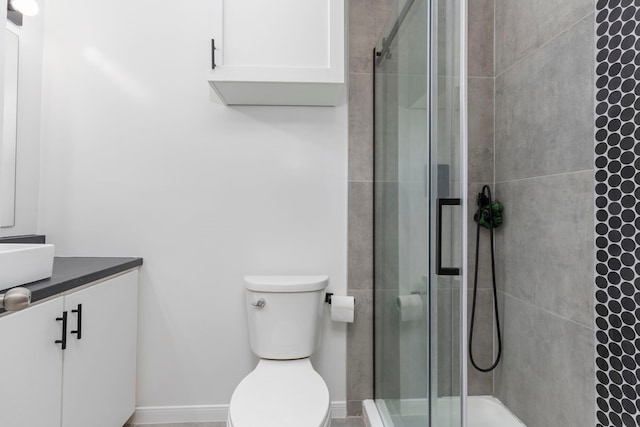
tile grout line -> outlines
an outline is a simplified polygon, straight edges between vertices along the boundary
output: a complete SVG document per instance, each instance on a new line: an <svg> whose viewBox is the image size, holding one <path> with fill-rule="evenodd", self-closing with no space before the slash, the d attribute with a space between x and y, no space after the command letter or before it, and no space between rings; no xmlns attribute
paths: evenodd
<svg viewBox="0 0 640 427"><path fill-rule="evenodd" d="M525 300L515 296L507 292L502 290L498 290L498 292L513 299L537 309L546 313L554 317L581 327L590 331L595 331L595 327L590 327L580 322L570 319L548 310L538 305Z"/></svg>
<svg viewBox="0 0 640 427"><path fill-rule="evenodd" d="M595 15L595 9L594 9L564 29L551 39L540 45L524 56L499 73L495 75L495 78L501 77L503 75L537 52L547 46L560 37L570 31L570 30L584 21L592 15Z"/></svg>
<svg viewBox="0 0 640 427"><path fill-rule="evenodd" d="M495 184L502 184L522 181L529 180L544 178L555 177L578 174L588 172L593 172L596 170L593 168L589 169L586 169L574 171L565 172L552 174L521 178L514 179L508 180L496 181Z"/></svg>

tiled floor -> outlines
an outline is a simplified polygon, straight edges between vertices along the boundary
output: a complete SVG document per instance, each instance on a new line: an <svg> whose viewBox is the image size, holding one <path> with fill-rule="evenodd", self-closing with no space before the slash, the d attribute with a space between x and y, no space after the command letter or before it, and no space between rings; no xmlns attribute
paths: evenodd
<svg viewBox="0 0 640 427"><path fill-rule="evenodd" d="M169 424L128 424L123 427L226 427L226 422L206 422L204 423L191 423ZM347 417L349 418L337 419L333 419L330 427L364 427L365 425L363 419L359 417Z"/></svg>

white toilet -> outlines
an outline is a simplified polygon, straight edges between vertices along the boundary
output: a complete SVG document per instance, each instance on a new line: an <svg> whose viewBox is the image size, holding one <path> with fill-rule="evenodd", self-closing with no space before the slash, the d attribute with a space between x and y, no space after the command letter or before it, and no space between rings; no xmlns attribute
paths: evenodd
<svg viewBox="0 0 640 427"><path fill-rule="evenodd" d="M328 276L247 276L245 291L251 349L260 359L256 368L241 381L232 395L227 423L227 427L328 427L331 421L330 398L328 389L324 381L312 367L309 357L319 346L326 287L328 283Z"/></svg>

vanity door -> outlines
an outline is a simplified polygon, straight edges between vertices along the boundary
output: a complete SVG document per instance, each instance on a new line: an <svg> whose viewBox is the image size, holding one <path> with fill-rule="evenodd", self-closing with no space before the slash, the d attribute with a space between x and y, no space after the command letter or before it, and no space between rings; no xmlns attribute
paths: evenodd
<svg viewBox="0 0 640 427"><path fill-rule="evenodd" d="M18 312L5 314L0 320L0 426L8 426L59 427L61 414L60 407L63 353L60 343L55 342L62 339L63 327L61 317L63 310L63 301L61 297L46 302L40 303Z"/></svg>
<svg viewBox="0 0 640 427"><path fill-rule="evenodd" d="M65 354L63 376L62 427L109 427L122 426L133 413L135 409L136 358L137 330L137 314L138 272L133 271L65 296L65 308L69 317L69 334Z"/></svg>

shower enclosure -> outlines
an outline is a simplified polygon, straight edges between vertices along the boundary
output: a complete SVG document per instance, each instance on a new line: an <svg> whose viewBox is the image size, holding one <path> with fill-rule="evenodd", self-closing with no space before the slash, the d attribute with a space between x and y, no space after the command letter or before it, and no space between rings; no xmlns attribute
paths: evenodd
<svg viewBox="0 0 640 427"><path fill-rule="evenodd" d="M419 426L458 427L464 424L466 405L466 287L464 278L466 246L466 191L465 78L465 36L461 18L466 14L464 0L406 0L398 5L374 51L375 137L374 275L375 285L374 339L375 343L375 401L385 426Z"/></svg>

